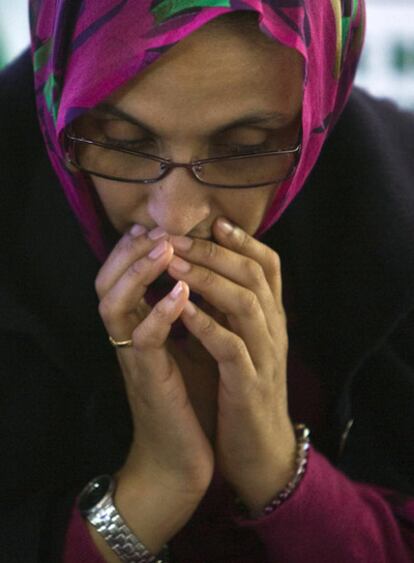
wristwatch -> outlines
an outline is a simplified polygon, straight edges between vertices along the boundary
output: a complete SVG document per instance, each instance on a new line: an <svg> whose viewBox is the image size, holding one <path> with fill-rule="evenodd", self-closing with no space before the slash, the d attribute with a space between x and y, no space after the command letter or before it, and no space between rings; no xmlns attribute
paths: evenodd
<svg viewBox="0 0 414 563"><path fill-rule="evenodd" d="M111 475L102 475L91 480L82 491L78 500L78 507L82 516L90 522L102 536L121 561L127 563L168 563L168 554L167 545L163 549L159 556L152 555L126 524L119 513L113 502L113 496L115 488L115 482Z"/></svg>

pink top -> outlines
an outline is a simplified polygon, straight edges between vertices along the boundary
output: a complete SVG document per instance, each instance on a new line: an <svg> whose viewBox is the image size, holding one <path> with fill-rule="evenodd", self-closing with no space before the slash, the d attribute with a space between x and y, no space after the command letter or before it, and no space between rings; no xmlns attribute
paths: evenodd
<svg viewBox="0 0 414 563"><path fill-rule="evenodd" d="M184 563L276 563L348 563L353 562L376 563L411 563L414 559L414 500L407 503L404 508L394 509L387 497L390 493L375 487L352 482L340 472L331 466L323 456L311 449L307 472L295 493L273 513L255 521L241 519L231 508L231 501L224 485L216 477L200 508L189 522L169 544L173 562ZM103 563L104 559L99 554L91 540L79 512L74 509L68 532L63 563Z"/></svg>
<svg viewBox="0 0 414 563"><path fill-rule="evenodd" d="M311 447L307 471L298 488L289 499L271 514L256 520L248 520L238 514L234 506L232 492L217 472L207 493L194 515L186 525L169 543L172 562L185 563L301 563L348 563L353 562L376 563L412 563L414 559L414 498L402 502L396 493L378 487L354 482L330 464L326 458ZM313 427L323 425L323 395L315 377L295 360L291 359L289 364L290 400L292 419L308 422ZM79 511L74 507L67 533L63 563L100 563L104 562L91 539ZM295 413L300 413L302 417L296 418ZM300 399L306 396L306 402Z"/></svg>

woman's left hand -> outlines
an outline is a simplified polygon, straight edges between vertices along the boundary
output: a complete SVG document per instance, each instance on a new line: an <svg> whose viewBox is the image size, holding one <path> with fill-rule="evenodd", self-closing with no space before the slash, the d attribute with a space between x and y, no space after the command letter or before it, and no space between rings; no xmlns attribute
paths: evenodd
<svg viewBox="0 0 414 563"><path fill-rule="evenodd" d="M282 286L279 256L274 251L235 226L223 227L228 222L220 219L214 225L215 242L183 237L170 237L176 256L170 263L168 271L171 276L184 281L209 304L226 316L226 327L190 302L181 316L185 325L217 362L220 374L218 387L216 440L215 447L216 462L221 473L253 512L258 512L286 485L294 472L296 443L293 427L288 415L286 382L288 341L285 314L282 302Z"/></svg>

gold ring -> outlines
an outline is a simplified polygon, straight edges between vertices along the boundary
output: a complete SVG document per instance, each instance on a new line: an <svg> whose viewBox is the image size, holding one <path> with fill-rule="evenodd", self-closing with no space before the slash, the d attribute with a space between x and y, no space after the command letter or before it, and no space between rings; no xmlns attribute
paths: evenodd
<svg viewBox="0 0 414 563"><path fill-rule="evenodd" d="M116 340L110 336L109 335L109 340L112 345L113 346L117 348L132 347L133 343L134 342L130 339L128 340L118 341Z"/></svg>

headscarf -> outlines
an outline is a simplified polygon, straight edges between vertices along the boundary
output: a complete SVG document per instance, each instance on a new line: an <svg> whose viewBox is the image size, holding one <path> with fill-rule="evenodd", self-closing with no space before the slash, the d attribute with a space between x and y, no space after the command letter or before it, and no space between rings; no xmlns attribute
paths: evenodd
<svg viewBox="0 0 414 563"><path fill-rule="evenodd" d="M316 162L326 138L343 110L349 95L363 43L365 24L365 0L101 0L97 1L73 0L30 0L31 39L37 108L42 131L50 159L70 204L84 231L87 241L100 260L104 260L108 252L102 232L102 211L92 184L88 179L66 168L62 132L72 121L95 106L159 58L168 49L211 20L229 12L245 10L258 12L260 30L274 40L299 52L304 59L304 71L302 122L302 152L297 168L293 176L281 184L257 234L261 234L275 223L300 191Z"/></svg>

